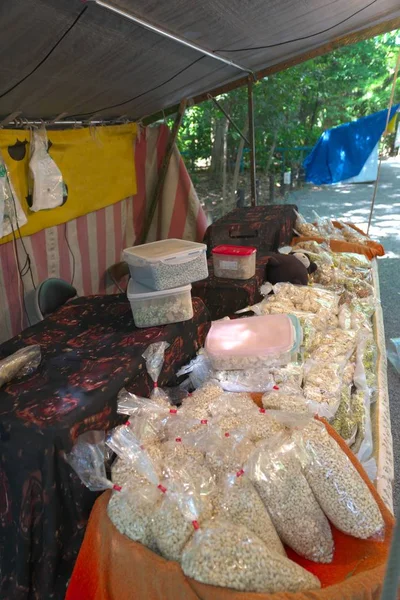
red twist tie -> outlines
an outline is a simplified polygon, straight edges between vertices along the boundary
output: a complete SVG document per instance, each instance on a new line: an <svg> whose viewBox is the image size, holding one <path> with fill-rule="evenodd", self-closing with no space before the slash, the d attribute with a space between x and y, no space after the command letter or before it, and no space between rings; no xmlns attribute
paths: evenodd
<svg viewBox="0 0 400 600"><path fill-rule="evenodd" d="M275 385L273 387L274 390L279 390L280 389L279 386Z"/></svg>
<svg viewBox="0 0 400 600"><path fill-rule="evenodd" d="M182 438L180 437L178 437L174 439L176 440L174 441L178 442L182 442Z"/></svg>
<svg viewBox="0 0 400 600"><path fill-rule="evenodd" d="M153 383L153 388L158 388L158 383L156 382Z"/></svg>
<svg viewBox="0 0 400 600"><path fill-rule="evenodd" d="M204 419L199 422L202 422L200 423L204 425L208 423L208 420L206 419Z"/></svg>
<svg viewBox="0 0 400 600"><path fill-rule="evenodd" d="M229 432L225 432L224 436L225 434L225 437L230 437L230 433Z"/></svg>
<svg viewBox="0 0 400 600"><path fill-rule="evenodd" d="M192 523L195 530L198 530L200 526L199 525L198 521L197 520L193 520Z"/></svg>
<svg viewBox="0 0 400 600"><path fill-rule="evenodd" d="M160 484L157 486L159 490L163 493L166 493L167 489L163 486Z"/></svg>
<svg viewBox="0 0 400 600"><path fill-rule="evenodd" d="M126 421L125 425L128 426L132 425L130 424L132 423L128 420L129 421Z"/></svg>
<svg viewBox="0 0 400 600"><path fill-rule="evenodd" d="M112 489L119 492L122 490L122 487L116 484L114 484Z"/></svg>
<svg viewBox="0 0 400 600"><path fill-rule="evenodd" d="M259 412L264 414L266 411L266 409L265 408L261 408L260 407Z"/></svg>
<svg viewBox="0 0 400 600"><path fill-rule="evenodd" d="M242 469L240 469L236 474L237 477L239 477L243 475L244 474L244 470Z"/></svg>
<svg viewBox="0 0 400 600"><path fill-rule="evenodd" d="M177 414L178 410L177 412L177 409L171 409L169 410L170 414Z"/></svg>
<svg viewBox="0 0 400 600"><path fill-rule="evenodd" d="M145 446L144 445L140 445L140 449L143 450L145 450Z"/></svg>
<svg viewBox="0 0 400 600"><path fill-rule="evenodd" d="M191 397L192 395L192 393L188 393L188 397Z"/></svg>

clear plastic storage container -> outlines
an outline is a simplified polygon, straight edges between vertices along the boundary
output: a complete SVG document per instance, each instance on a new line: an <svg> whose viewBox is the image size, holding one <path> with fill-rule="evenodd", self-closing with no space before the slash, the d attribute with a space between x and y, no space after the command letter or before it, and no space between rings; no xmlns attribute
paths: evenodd
<svg viewBox="0 0 400 600"><path fill-rule="evenodd" d="M154 291L145 287L131 279L128 285L127 296L131 306L134 321L136 326L141 328L157 326L189 320L193 317L193 311L191 295L191 285L164 291Z"/></svg>
<svg viewBox="0 0 400 600"><path fill-rule="evenodd" d="M267 366L282 366L287 364L292 360L292 356L299 344L297 337L301 336L301 328L298 324L294 325L296 316L284 314L275 314L239 319L213 322L206 339L205 348L214 369L219 370L230 370L256 368Z"/></svg>
<svg viewBox="0 0 400 600"><path fill-rule="evenodd" d="M214 270L215 277L228 278L241 280L245 280L249 279L255 275L256 265L256 248L251 247L228 245L219 245L212 250Z"/></svg>
<svg viewBox="0 0 400 600"><path fill-rule="evenodd" d="M177 288L208 277L208 271L206 255L206 245L179 239L168 239L124 249L124 257L129 266L130 272L133 279L147 287L156 291Z"/></svg>

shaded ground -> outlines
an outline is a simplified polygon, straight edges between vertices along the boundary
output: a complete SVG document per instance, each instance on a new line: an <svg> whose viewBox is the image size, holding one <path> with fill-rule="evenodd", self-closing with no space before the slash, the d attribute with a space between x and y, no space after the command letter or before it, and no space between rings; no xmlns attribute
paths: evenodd
<svg viewBox="0 0 400 600"><path fill-rule="evenodd" d="M381 291L381 297L385 326L386 342L391 338L400 337L400 158L383 161L380 180L370 232L371 237L382 242L386 251L386 256L378 260ZM313 218L312 209L322 216L339 217L359 225L366 232L373 189L373 184L356 184L327 187L315 187L307 186L290 194L287 201L296 203L303 214L308 218ZM389 363L388 374L390 405L395 463L395 478L394 493L395 509L400 506L400 376Z"/></svg>

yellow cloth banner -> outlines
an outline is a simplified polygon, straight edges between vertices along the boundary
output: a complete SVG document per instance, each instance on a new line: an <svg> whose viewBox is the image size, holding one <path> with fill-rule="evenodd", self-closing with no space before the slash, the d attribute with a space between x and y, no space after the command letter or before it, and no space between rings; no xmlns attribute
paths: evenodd
<svg viewBox="0 0 400 600"><path fill-rule="evenodd" d="M21 228L21 236L31 235L45 228L58 225L120 201L136 193L136 179L134 155L134 143L138 127L133 123L122 125L72 129L59 131L48 131L49 153L61 171L67 191L63 206L35 213L29 210L28 197L28 175L30 151L30 130L0 130L0 150L19 200L28 219L28 223ZM12 234L1 238L0 244L12 240Z"/></svg>

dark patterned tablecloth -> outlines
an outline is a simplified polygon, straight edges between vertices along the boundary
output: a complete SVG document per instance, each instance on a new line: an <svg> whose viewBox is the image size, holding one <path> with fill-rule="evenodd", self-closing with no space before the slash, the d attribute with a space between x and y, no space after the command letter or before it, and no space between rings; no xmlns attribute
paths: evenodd
<svg viewBox="0 0 400 600"><path fill-rule="evenodd" d="M38 371L33 375L10 384L0 391L0 600L62 600L83 537L85 526L92 506L97 496L83 486L64 458L77 436L86 431L96 429L104 430L116 425L120 419L116 413L116 396L121 387L126 386L141 395L148 395L153 385L146 372L142 353L149 343L167 340L171 347L166 351L164 368L159 381L160 385L171 383L177 370L192 358L203 343L210 324L208 312L200 298L193 298L194 318L186 322L157 328L135 329L130 307L124 295L80 297L41 322L0 346L0 359L27 345L40 343L43 358Z"/></svg>
<svg viewBox="0 0 400 600"><path fill-rule="evenodd" d="M288 245L293 237L293 229L295 225L297 206L292 204L277 204L264 206L238 208L233 210L222 217L209 226L205 234L203 242L207 244L209 256L213 247L223 244L243 245L256 247L259 252L266 251L275 251L283 245Z"/></svg>
<svg viewBox="0 0 400 600"><path fill-rule="evenodd" d="M260 286L266 281L266 268L268 261L268 256L257 255L256 262L256 271L255 276L247 280L237 280L229 278L219 278L214 275L213 258L208 259L208 263L209 275L207 279L192 284L192 293L203 300L210 314L212 320L220 319L226 316L232 316L237 311L262 301L263 297L260 292Z"/></svg>

